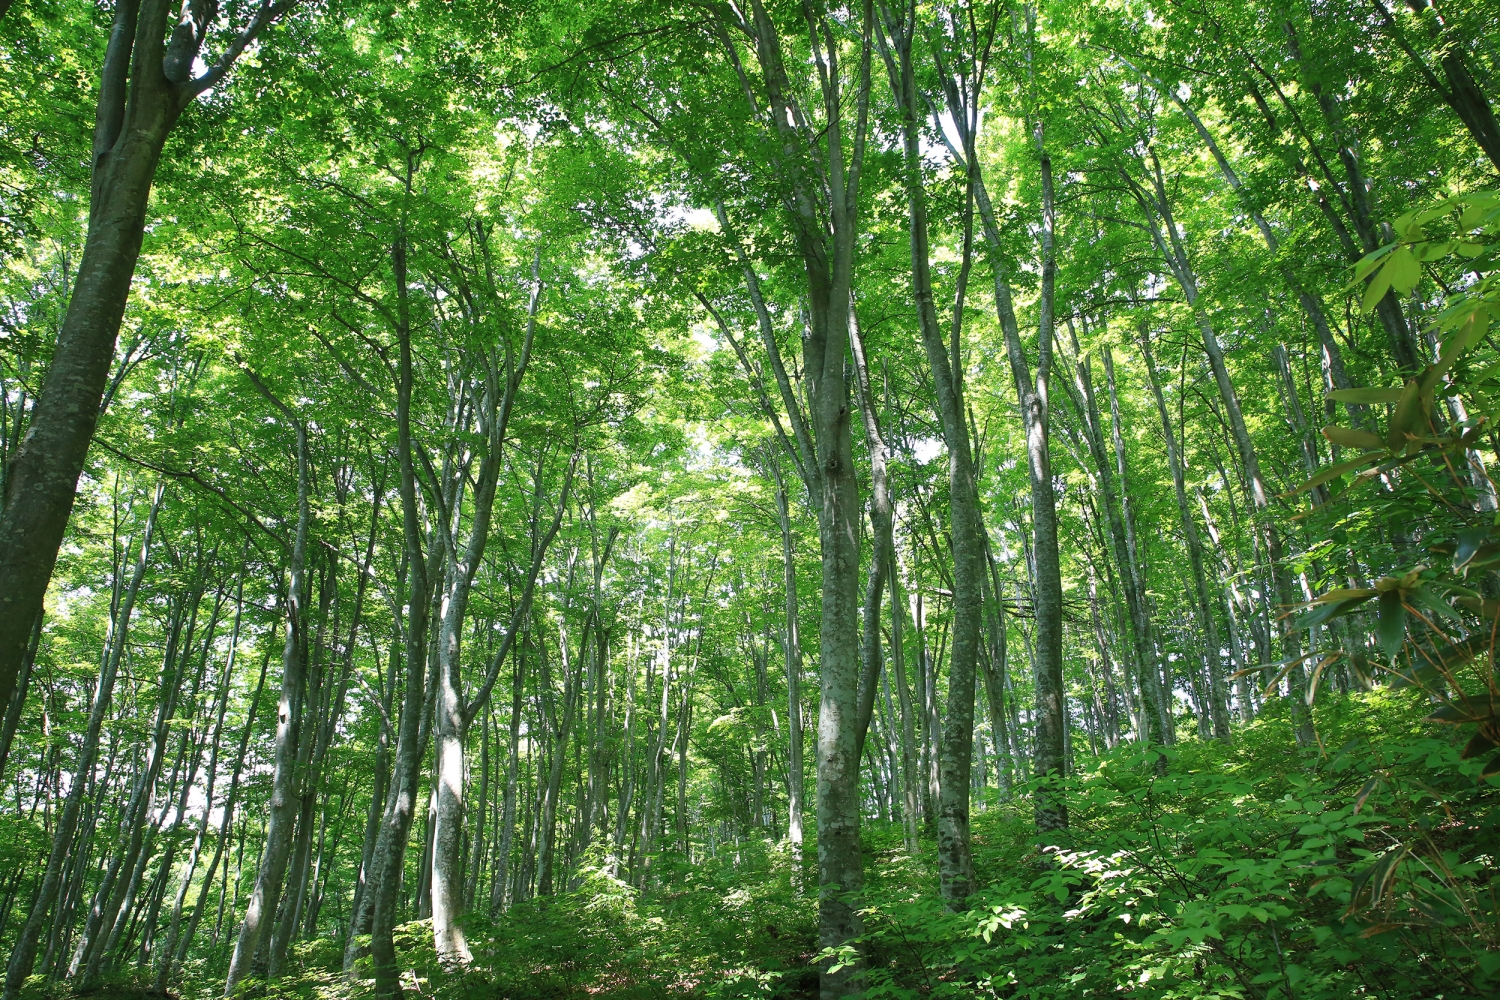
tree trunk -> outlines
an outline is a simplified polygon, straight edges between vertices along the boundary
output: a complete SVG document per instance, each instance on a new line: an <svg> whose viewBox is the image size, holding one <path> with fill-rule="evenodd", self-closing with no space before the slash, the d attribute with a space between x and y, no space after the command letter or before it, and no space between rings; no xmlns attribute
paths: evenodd
<svg viewBox="0 0 1500 1000"><path fill-rule="evenodd" d="M147 567L152 535L165 491L165 484L158 483L142 536L140 552L130 581L116 615L111 639L99 680L69 792L53 833L52 844L41 885L12 951L6 974L3 1000L15 1000L33 968L42 930L47 926L48 915L58 899L64 867L70 858L84 800L97 759L100 734L108 711L118 670L126 647L129 622Z"/></svg>
<svg viewBox="0 0 1500 1000"><path fill-rule="evenodd" d="M69 519L77 484L99 415L118 334L142 242L151 188L165 140L182 112L199 93L222 80L245 47L293 1L263 5L206 75L192 80L192 67L218 8L209 4L196 9L165 39L175 6L166 0L123 0L117 3L101 70L91 157L92 174L87 238L53 357L24 440L11 458L0 520L0 706L9 704Z"/></svg>
<svg viewBox="0 0 1500 1000"><path fill-rule="evenodd" d="M270 658L269 651L263 659L256 686L250 700L247 718L241 737L229 788L225 801L215 853L205 872L203 883L187 928L182 936L173 960L178 965L182 964L204 913L218 866L224 856L232 828L234 812L242 773ZM226 881L229 867L227 860L224 865Z"/></svg>
<svg viewBox="0 0 1500 1000"><path fill-rule="evenodd" d="M930 268L927 210L921 170L918 124L919 102L912 60L912 41L917 25L887 21L896 59L887 58L892 92L903 117L904 176L908 207L911 259L911 286L922 340L936 391L937 407L948 457L953 597L952 648L949 661L948 702L941 746L937 826L940 890L950 908L960 908L973 888L973 868L969 829L971 761L973 754L975 683L982 621L983 557L976 482L963 395L962 321L965 289L972 258L972 197L977 163L973 148L964 150L969 172L965 206L963 250L952 319L951 351L938 324ZM878 546L871 566L884 568Z"/></svg>
<svg viewBox="0 0 1500 1000"><path fill-rule="evenodd" d="M268 951L293 838L298 805L297 786L298 743L301 737L307 646L307 589L305 567L310 521L310 475L306 424L289 411L284 414L294 424L297 437L298 517L288 570L286 598L286 628L282 665L283 672L275 735L274 768L264 847L246 915L243 920L226 979L225 996L232 995L238 983L249 974L265 975L268 967L260 965L261 955Z"/></svg>
<svg viewBox="0 0 1500 1000"><path fill-rule="evenodd" d="M775 477L783 560L783 581L785 604L785 635L783 643L788 694L788 838L799 858L803 839L804 760L800 685L802 662L799 634L799 615L795 555L793 544L788 496L779 463L772 461L770 465Z"/></svg>
<svg viewBox="0 0 1500 1000"><path fill-rule="evenodd" d="M896 683L901 724L902 781L904 796L903 821L907 850L914 854L919 850L918 823L920 808L919 787L920 781L917 771L917 749L915 729L915 712L906 675L906 659L904 650L905 630L905 604L901 589L898 558L892 546L890 578L892 626L891 672Z"/></svg>
<svg viewBox="0 0 1500 1000"><path fill-rule="evenodd" d="M1176 742L1169 702L1169 693L1163 690L1160 670L1155 658L1154 643L1151 636L1151 620L1145 585L1145 568L1140 560L1134 515L1130 500L1127 457L1122 430L1123 426L1112 353L1107 345L1102 352L1111 412L1111 432L1116 471L1120 485L1120 505L1125 545L1125 572L1130 578L1138 600L1136 630L1140 644L1138 678L1146 708L1146 734L1153 742L1170 744Z"/></svg>
<svg viewBox="0 0 1500 1000"><path fill-rule="evenodd" d="M1269 495L1261 471L1258 455L1245 422L1234 385L1227 370L1223 348L1200 298L1196 279L1172 211L1161 170L1153 151L1149 150L1152 161L1152 196L1137 189L1152 239L1178 283L1195 317L1244 473L1244 481L1266 548L1279 605L1289 611L1298 601L1287 566L1280 531L1269 509ZM1283 657L1290 663L1289 676L1293 691L1292 711L1295 734L1300 745L1308 745L1315 739L1304 701L1305 675L1301 662L1300 635L1287 617L1282 634Z"/></svg>
<svg viewBox="0 0 1500 1000"><path fill-rule="evenodd" d="M1189 563L1206 656L1206 665L1210 688L1208 694L1214 737L1220 740L1228 740L1230 736L1223 668L1220 659L1220 643L1216 617L1204 566L1203 548L1187 495L1182 457L1162 391L1148 340L1143 337L1140 342L1149 383L1162 425L1169 469L1172 475L1185 546L1188 552Z"/></svg>
<svg viewBox="0 0 1500 1000"><path fill-rule="evenodd" d="M1008 281L1000 256L1003 251L1002 237L982 178L976 177L976 196L993 258L997 305L1022 411L1031 488L1036 617L1034 667L1037 710L1033 772L1036 776L1061 775L1064 769L1063 737L1066 724L1062 670L1061 582L1055 493L1050 458L1047 390L1050 374L1054 330L1055 250L1050 157L1040 147L1040 161L1043 186L1042 227L1042 290L1039 302L1038 361L1035 382L1022 349ZM1038 831L1044 832L1068 826L1066 806L1058 797L1044 792L1037 796L1035 808Z"/></svg>
<svg viewBox="0 0 1500 1000"><path fill-rule="evenodd" d="M158 688L158 706L147 757L132 786L130 797L122 814L120 830L122 849L115 853L94 897L86 923L68 970L69 977L79 977L85 986L98 979L110 946L117 936L116 928L127 903L133 896L149 844L148 826L154 836L154 824L148 821L151 800L164 758L180 690L184 660L182 633L184 622L194 623L204 586L201 563L188 593L179 597L168 633ZM120 879L121 871L128 872L128 878Z"/></svg>

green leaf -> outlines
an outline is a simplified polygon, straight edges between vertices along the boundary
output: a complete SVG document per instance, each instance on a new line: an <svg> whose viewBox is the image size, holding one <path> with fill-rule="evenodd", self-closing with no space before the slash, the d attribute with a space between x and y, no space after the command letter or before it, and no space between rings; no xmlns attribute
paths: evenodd
<svg viewBox="0 0 1500 1000"><path fill-rule="evenodd" d="M1306 704L1310 705L1314 703L1317 687L1326 667L1337 661L1342 654L1334 654L1321 659L1315 667L1307 682L1304 697Z"/></svg>
<svg viewBox="0 0 1500 1000"><path fill-rule="evenodd" d="M1416 286L1421 278L1421 265L1409 247L1401 246L1391 253L1382 269L1382 277L1389 273L1389 282L1391 289L1402 295L1409 294Z"/></svg>
<svg viewBox="0 0 1500 1000"><path fill-rule="evenodd" d="M1355 264L1350 288L1367 277L1381 264L1382 260L1394 250L1395 245L1391 244L1380 248L1368 254Z"/></svg>
<svg viewBox="0 0 1500 1000"><path fill-rule="evenodd" d="M1367 453L1359 457L1328 467L1316 474L1296 489L1294 493L1306 492L1359 468L1372 464L1380 458L1380 453Z"/></svg>
<svg viewBox="0 0 1500 1000"><path fill-rule="evenodd" d="M1334 445L1347 448L1357 448L1363 450L1384 449L1384 442L1378 435L1365 430L1339 427L1334 425L1329 425L1322 428L1322 435Z"/></svg>
<svg viewBox="0 0 1500 1000"><path fill-rule="evenodd" d="M1391 283L1389 270L1383 265L1380 270L1370 281L1361 300L1361 310L1367 313L1372 312L1390 289Z"/></svg>
<svg viewBox="0 0 1500 1000"><path fill-rule="evenodd" d="M1391 590L1381 594L1379 598L1377 634L1381 648L1388 659L1394 660L1404 643L1406 614L1399 590Z"/></svg>
<svg viewBox="0 0 1500 1000"><path fill-rule="evenodd" d="M1459 621L1459 615L1450 605L1439 596L1421 588L1415 588L1407 593L1408 604L1417 605L1451 621Z"/></svg>
<svg viewBox="0 0 1500 1000"><path fill-rule="evenodd" d="M1481 730L1476 733L1460 754L1461 759L1470 759L1490 752L1500 747Z"/></svg>
<svg viewBox="0 0 1500 1000"><path fill-rule="evenodd" d="M1421 381L1413 378L1406 383L1390 423L1386 440L1387 448L1393 452L1401 451L1407 442L1407 435L1416 430L1422 416L1421 399Z"/></svg>
<svg viewBox="0 0 1500 1000"><path fill-rule="evenodd" d="M1457 725L1472 723L1486 717L1487 714L1476 715L1475 711L1467 707L1468 701L1463 699L1463 705L1449 704L1441 706L1427 717L1428 721Z"/></svg>
<svg viewBox="0 0 1500 1000"><path fill-rule="evenodd" d="M1294 624L1295 628L1306 630L1323 624L1332 619L1348 613L1369 600L1375 594L1372 592L1365 595L1333 602L1321 604L1313 610L1297 619Z"/></svg>
<svg viewBox="0 0 1500 1000"><path fill-rule="evenodd" d="M1315 598L1309 603L1313 605L1340 602L1355 598L1362 598L1375 596L1379 591L1369 588L1342 588L1329 591Z"/></svg>
<svg viewBox="0 0 1500 1000"><path fill-rule="evenodd" d="M1453 559L1453 566L1455 570L1462 570L1475 556L1488 539L1490 534L1490 528L1486 526L1467 530L1459 534L1457 538L1457 545Z"/></svg>
<svg viewBox="0 0 1500 1000"><path fill-rule="evenodd" d="M1430 659L1443 668L1450 671L1471 661L1487 641L1487 637L1478 635L1462 641L1445 645L1429 654ZM1424 671L1430 669L1436 673L1435 667L1425 667Z"/></svg>

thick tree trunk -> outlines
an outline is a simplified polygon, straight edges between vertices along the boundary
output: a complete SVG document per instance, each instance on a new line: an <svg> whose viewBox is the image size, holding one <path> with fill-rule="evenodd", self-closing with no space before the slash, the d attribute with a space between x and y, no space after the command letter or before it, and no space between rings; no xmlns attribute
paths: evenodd
<svg viewBox="0 0 1500 1000"><path fill-rule="evenodd" d="M16 733L25 710L31 679L40 645L44 615L39 615L33 625L25 657L22 664L19 680L11 696L0 732L0 780L2 780ZM4 921L0 921L0 927L4 927Z"/></svg>
<svg viewBox="0 0 1500 1000"><path fill-rule="evenodd" d="M143 18L140 0L126 0L118 5L104 64L94 148L94 167L88 236L55 351L25 437L12 459L0 522L0 703L8 705L71 512L77 483L95 427L134 270L140 252L152 181L165 140L181 109L171 84L161 75L159 62L168 9L166 2L147 0ZM127 110L124 100L125 76L134 45L145 73L156 79L136 81ZM157 63L151 60L153 30Z"/></svg>
<svg viewBox="0 0 1500 1000"><path fill-rule="evenodd" d="M751 0L746 27L754 42L767 94L766 120L791 161L780 165L793 189L787 205L806 279L808 332L803 341L803 368L816 467L804 470L818 513L822 574L816 803L819 883L819 945L827 950L851 948L863 928L856 901L863 883L860 825L858 709L859 683L859 541L860 505L853 461L851 394L845 366L850 344L850 311L858 222L860 181L867 136L874 14L870 0L861 5L861 38L853 48L824 49L824 39L833 40L832 28L811 8L806 10L815 71L827 121L816 138L805 127L805 117L791 106L798 92L787 72L778 28L760 0ZM844 997L859 988L859 961L822 962L819 988L824 1000ZM847 52L857 60L853 99L846 108L842 62ZM826 154L815 166L800 153L820 143ZM757 115L756 99L747 84L746 92Z"/></svg>
<svg viewBox="0 0 1500 1000"><path fill-rule="evenodd" d="M397 300L395 330L398 339L397 418L399 481L407 578L405 645L405 684L390 787L372 861L371 955L375 976L375 995L383 1000L402 996L393 937L406 849L418 797L422 760L430 730L423 725L427 707L428 637L432 598L429 568L435 561L424 546L417 493L412 418L412 400L414 380L406 218L401 218L392 246L391 260ZM418 163L417 154L408 152L404 185L410 193Z"/></svg>
<svg viewBox="0 0 1500 1000"><path fill-rule="evenodd" d="M8 705L18 678L33 623L37 620L69 518L78 481L96 425L135 268L141 249L150 193L163 146L178 117L199 92L222 79L244 48L293 1L263 5L210 71L195 81L191 69L218 7L196 7L167 39L169 21L177 7L166 0L119 0L101 68L91 160L92 172L88 229L84 250L52 359L25 437L11 459L0 515L0 705Z"/></svg>

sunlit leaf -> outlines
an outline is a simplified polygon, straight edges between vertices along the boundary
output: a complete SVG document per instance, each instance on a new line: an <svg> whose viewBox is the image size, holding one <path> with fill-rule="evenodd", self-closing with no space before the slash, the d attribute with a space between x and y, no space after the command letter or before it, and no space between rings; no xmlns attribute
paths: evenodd
<svg viewBox="0 0 1500 1000"><path fill-rule="evenodd" d="M1379 453L1364 455L1358 458L1339 463L1324 469L1299 486L1294 492L1299 493L1308 491L1333 480L1347 473L1369 465L1380 459Z"/></svg>
<svg viewBox="0 0 1500 1000"><path fill-rule="evenodd" d="M1378 619L1377 634L1381 648L1387 658L1393 660L1399 652L1404 642L1406 612L1398 590L1392 590L1381 594L1378 603Z"/></svg>

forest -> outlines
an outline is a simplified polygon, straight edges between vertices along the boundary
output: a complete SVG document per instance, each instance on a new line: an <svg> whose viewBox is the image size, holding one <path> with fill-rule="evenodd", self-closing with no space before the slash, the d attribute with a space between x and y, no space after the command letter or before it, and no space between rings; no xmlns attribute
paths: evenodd
<svg viewBox="0 0 1500 1000"><path fill-rule="evenodd" d="M0 952L4 1000L408 997L632 1000L1054 998L1403 1000L1500 996L1500 504L1490 468L1500 451L1500 1L1476 0L0 0Z"/></svg>

